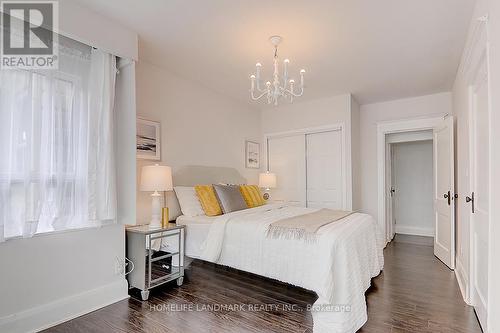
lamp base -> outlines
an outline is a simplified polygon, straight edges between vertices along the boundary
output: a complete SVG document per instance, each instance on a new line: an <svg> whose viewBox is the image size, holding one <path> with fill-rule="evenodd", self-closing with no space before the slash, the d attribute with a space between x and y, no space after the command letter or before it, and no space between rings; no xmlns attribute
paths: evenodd
<svg viewBox="0 0 500 333"><path fill-rule="evenodd" d="M152 219L149 224L150 227L162 227L162 225L161 220L157 219Z"/></svg>
<svg viewBox="0 0 500 333"><path fill-rule="evenodd" d="M168 226L169 220L169 208L167 207L163 207L162 210L162 217L161 224L162 228L164 228Z"/></svg>
<svg viewBox="0 0 500 333"><path fill-rule="evenodd" d="M161 194L156 191L152 194L151 193L152 201L152 217L150 223L150 227L161 227Z"/></svg>

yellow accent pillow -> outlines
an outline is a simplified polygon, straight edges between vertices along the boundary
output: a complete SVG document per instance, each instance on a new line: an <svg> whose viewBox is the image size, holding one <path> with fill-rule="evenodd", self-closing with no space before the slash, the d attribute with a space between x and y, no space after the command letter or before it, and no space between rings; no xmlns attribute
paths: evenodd
<svg viewBox="0 0 500 333"><path fill-rule="evenodd" d="M214 189L212 185L195 185L195 190L205 214L208 216L216 216L222 214L222 210L217 199Z"/></svg>
<svg viewBox="0 0 500 333"><path fill-rule="evenodd" d="M260 190L257 185L240 185L240 191L246 203L249 208L252 208L264 205L266 203L265 202L260 191Z"/></svg>

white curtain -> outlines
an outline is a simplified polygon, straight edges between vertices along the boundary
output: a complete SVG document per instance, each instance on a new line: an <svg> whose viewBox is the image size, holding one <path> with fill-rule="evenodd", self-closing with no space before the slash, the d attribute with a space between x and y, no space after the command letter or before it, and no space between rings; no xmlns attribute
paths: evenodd
<svg viewBox="0 0 500 333"><path fill-rule="evenodd" d="M116 57L72 40L59 36L59 70L0 70L0 242L8 238L21 236L30 238L33 234L60 230L98 226L116 221L116 200L113 133L113 109L116 68Z"/></svg>

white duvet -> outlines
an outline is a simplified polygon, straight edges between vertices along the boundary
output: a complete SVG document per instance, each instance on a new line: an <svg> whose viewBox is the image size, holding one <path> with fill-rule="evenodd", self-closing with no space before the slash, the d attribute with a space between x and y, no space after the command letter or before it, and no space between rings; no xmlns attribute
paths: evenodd
<svg viewBox="0 0 500 333"><path fill-rule="evenodd" d="M266 237L267 228L271 223L282 219L315 211L316 209L273 204L223 215L214 220L202 249L201 259L275 279L311 290L317 293L319 299L313 304L312 312L315 332L343 333L356 332L367 320L365 292L370 285L371 278L378 275L383 267L383 242L374 219L367 214L356 213L319 229L316 243L307 243L302 240L270 239Z"/></svg>

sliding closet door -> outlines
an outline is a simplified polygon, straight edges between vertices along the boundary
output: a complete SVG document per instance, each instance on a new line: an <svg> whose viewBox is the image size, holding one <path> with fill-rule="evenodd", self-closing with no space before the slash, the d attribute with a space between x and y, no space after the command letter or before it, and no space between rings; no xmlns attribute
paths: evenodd
<svg viewBox="0 0 500 333"><path fill-rule="evenodd" d="M275 202L283 202L302 206L306 206L306 181L305 176L306 172L305 161L305 139L304 135L270 138L268 142L268 147L269 169L277 175L278 186L271 193L271 199Z"/></svg>
<svg viewBox="0 0 500 333"><path fill-rule="evenodd" d="M309 207L318 207L336 209L343 209L343 175L342 130L336 130L320 133L306 134L306 149L307 205Z"/></svg>

